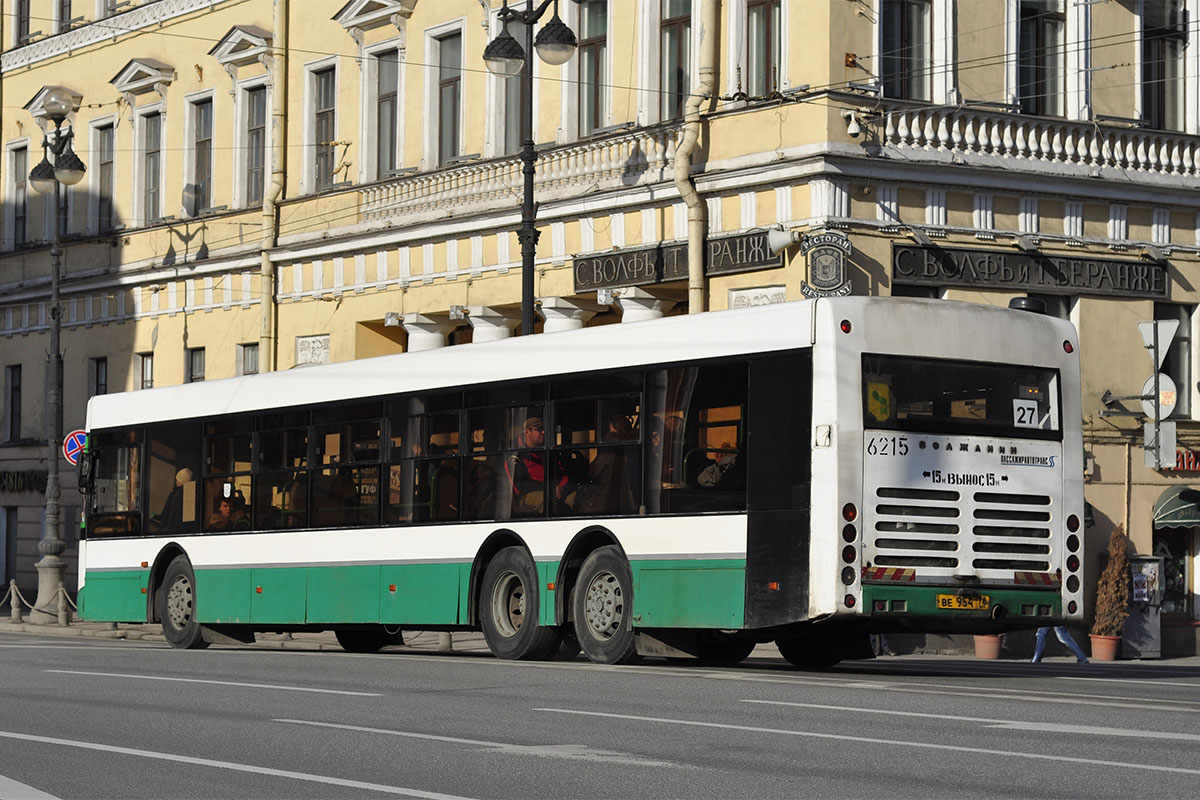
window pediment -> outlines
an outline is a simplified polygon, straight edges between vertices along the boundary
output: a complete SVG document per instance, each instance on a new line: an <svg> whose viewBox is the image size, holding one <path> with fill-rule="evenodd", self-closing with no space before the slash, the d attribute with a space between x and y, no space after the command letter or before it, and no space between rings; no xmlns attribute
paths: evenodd
<svg viewBox="0 0 1200 800"><path fill-rule="evenodd" d="M175 73L173 67L153 59L135 59L128 62L117 75L109 81L121 92L127 95L139 95L154 91L161 93L173 81Z"/></svg>
<svg viewBox="0 0 1200 800"><path fill-rule="evenodd" d="M266 54L272 42L272 32L253 26L233 26L209 52L222 66L245 66L259 60L260 56Z"/></svg>
<svg viewBox="0 0 1200 800"><path fill-rule="evenodd" d="M39 120L46 119L47 115L44 109L43 103L46 96L52 89L62 89L70 94L74 108L76 112L82 100L82 94L64 86L48 86L40 89L28 103L24 107L34 118Z"/></svg>
<svg viewBox="0 0 1200 800"><path fill-rule="evenodd" d="M390 23L399 27L411 16L417 0L351 0L334 15L333 19L347 29L369 30Z"/></svg>

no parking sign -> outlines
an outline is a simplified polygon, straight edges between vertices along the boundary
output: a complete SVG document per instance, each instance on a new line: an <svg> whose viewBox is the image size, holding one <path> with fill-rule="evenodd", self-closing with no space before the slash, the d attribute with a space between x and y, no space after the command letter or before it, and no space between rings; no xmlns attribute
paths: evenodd
<svg viewBox="0 0 1200 800"><path fill-rule="evenodd" d="M85 450L87 435L84 430L74 430L67 435L63 443L62 449L64 456L73 467L77 465L80 457Z"/></svg>

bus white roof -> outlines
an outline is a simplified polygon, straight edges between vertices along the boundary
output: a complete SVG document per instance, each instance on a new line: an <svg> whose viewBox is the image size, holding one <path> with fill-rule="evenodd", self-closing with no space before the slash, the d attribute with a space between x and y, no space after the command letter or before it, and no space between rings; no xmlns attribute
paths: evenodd
<svg viewBox="0 0 1200 800"><path fill-rule="evenodd" d="M596 327L341 362L328 365L93 397L88 406L88 430L308 405L518 379L675 362L808 347L812 342L812 315L815 302L835 306L838 314L853 315L856 308L886 303L931 316L956 312L974 317L1000 315L1011 324L1014 314L1035 315L975 304L905 298L849 297L802 301Z"/></svg>

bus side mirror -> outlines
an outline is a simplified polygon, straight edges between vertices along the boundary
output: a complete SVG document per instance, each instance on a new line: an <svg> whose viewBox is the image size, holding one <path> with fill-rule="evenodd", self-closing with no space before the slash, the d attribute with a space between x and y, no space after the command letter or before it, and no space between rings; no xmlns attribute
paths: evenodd
<svg viewBox="0 0 1200 800"><path fill-rule="evenodd" d="M78 464L77 477L79 490L86 492L91 488L92 464L91 453L84 452L81 456Z"/></svg>

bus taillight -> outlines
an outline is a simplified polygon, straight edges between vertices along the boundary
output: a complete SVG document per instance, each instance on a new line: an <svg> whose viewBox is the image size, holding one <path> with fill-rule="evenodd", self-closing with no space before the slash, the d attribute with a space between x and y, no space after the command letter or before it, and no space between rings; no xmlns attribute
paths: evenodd
<svg viewBox="0 0 1200 800"><path fill-rule="evenodd" d="M855 526L851 524L849 524L843 527L842 534L843 540L848 543L852 543L856 541L857 537L857 532Z"/></svg>
<svg viewBox="0 0 1200 800"><path fill-rule="evenodd" d="M1064 340L1063 347L1064 351L1068 354L1072 354L1074 349L1072 343L1068 340Z"/></svg>
<svg viewBox="0 0 1200 800"><path fill-rule="evenodd" d="M1068 613L1075 614L1078 608L1076 601L1071 601L1067 604Z"/></svg>
<svg viewBox="0 0 1200 800"><path fill-rule="evenodd" d="M1078 571L1080 564L1079 556L1073 553L1068 556L1066 560L1066 565L1069 571L1073 573Z"/></svg>
<svg viewBox="0 0 1200 800"><path fill-rule="evenodd" d="M852 331L852 326L851 322L847 319L843 319L840 324L840 327L843 333L848 334Z"/></svg>
<svg viewBox="0 0 1200 800"><path fill-rule="evenodd" d="M857 516L857 511L856 506L852 503L847 503L842 510L842 517L848 522L853 522Z"/></svg>
<svg viewBox="0 0 1200 800"><path fill-rule="evenodd" d="M853 584L855 579L855 572L853 567L847 566L841 571L841 580L845 586L849 586Z"/></svg>
<svg viewBox="0 0 1200 800"><path fill-rule="evenodd" d="M855 607L856 603L856 597L852 594L846 594L844 598L844 604L847 608L851 608Z"/></svg>
<svg viewBox="0 0 1200 800"><path fill-rule="evenodd" d="M853 563L857 557L857 552L855 547L851 545L847 545L842 552L842 558L845 563Z"/></svg>
<svg viewBox="0 0 1200 800"><path fill-rule="evenodd" d="M1068 516L1066 523L1068 530L1073 533L1078 531L1080 526L1079 518L1076 515L1072 514Z"/></svg>

